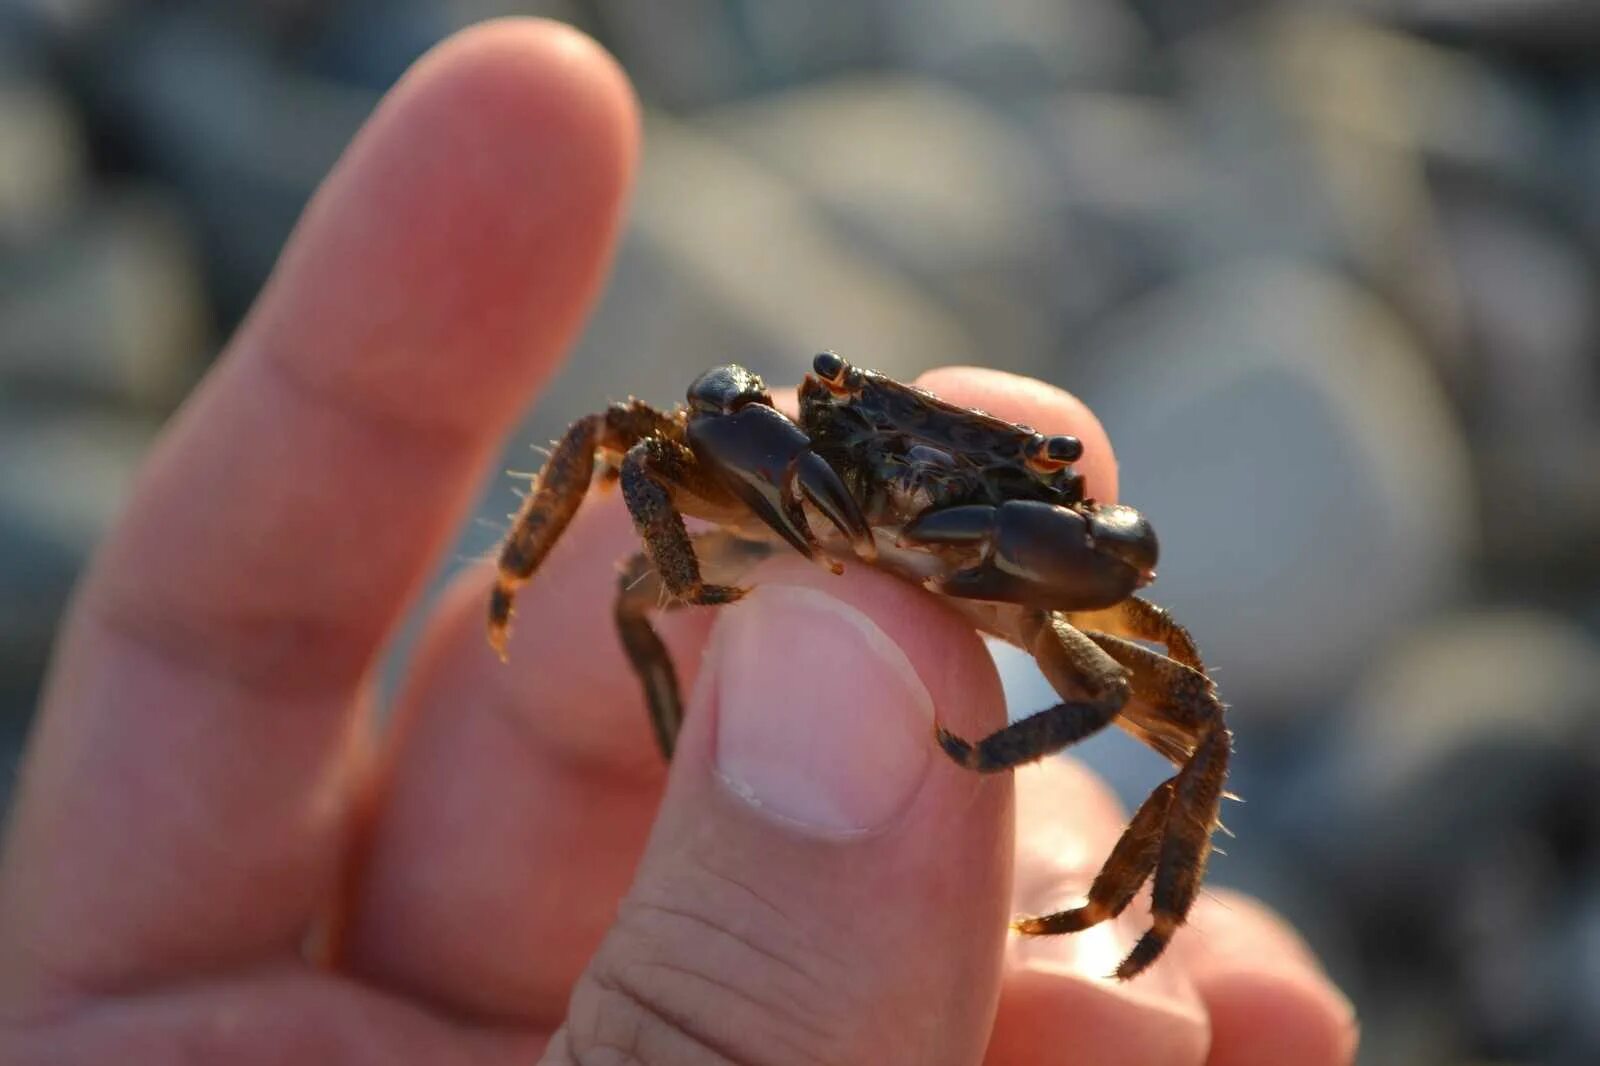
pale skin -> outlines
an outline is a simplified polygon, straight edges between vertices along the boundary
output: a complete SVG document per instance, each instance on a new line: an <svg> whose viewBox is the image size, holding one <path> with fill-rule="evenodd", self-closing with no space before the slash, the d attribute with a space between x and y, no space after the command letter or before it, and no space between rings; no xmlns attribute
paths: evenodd
<svg viewBox="0 0 1600 1066"><path fill-rule="evenodd" d="M371 673L385 641L467 511L503 437L557 367L601 287L638 150L636 106L622 73L591 41L553 24L515 20L469 30L427 56L390 95L317 195L250 318L157 447L80 589L59 639L0 865L0 1061L461 1063L717 1061L693 1043L715 1017L723 1062L886 1061L882 1048L919 1048L917 1062L1343 1063L1354 1054L1350 1009L1296 934L1260 904L1219 890L1204 900L1165 960L1139 981L1116 985L1093 948L1008 942L1004 918L1086 884L1125 818L1089 773L1068 761L1019 774L1020 819L1008 784L937 763L908 809L875 836L846 844L801 839L739 807L707 772L708 727L691 716L670 778L655 754L639 694L610 628L615 566L636 544L615 497L591 503L521 600L510 666L501 666L481 638L488 567L469 569L435 607L387 732L374 729ZM1004 713L983 645L933 598L878 573L801 567L772 578L828 590L870 618L899 645L937 699L982 724ZM733 890L684 944L614 926L623 893L672 895L680 836L707 828L724 883L772 883L805 939L719 954L719 928L744 929L749 896ZM949 398L1084 440L1091 493L1115 497L1113 454L1097 421L1076 399L1034 381L956 368L923 380ZM781 1027L756 994L785 950L850 960L848 980ZM688 973L673 1011L606 1018L608 982L648 946ZM698 610L668 627L679 662L694 662L714 616ZM603 1057L607 1026L628 1028L635 1058ZM338 930L333 964L305 947L316 929ZM854 876L873 878L869 901L849 889Z"/></svg>

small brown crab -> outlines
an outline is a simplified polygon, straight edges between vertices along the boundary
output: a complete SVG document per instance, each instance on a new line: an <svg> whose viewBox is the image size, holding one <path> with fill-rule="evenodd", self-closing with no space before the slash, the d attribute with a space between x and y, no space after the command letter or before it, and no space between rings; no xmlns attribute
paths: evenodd
<svg viewBox="0 0 1600 1066"><path fill-rule="evenodd" d="M647 549L624 567L615 615L623 644L642 683L659 746L670 759L682 717L678 682L669 655L647 617L655 607L730 604L743 594L735 582L782 543L841 572L837 559L854 557L952 598L977 627L1031 653L1063 701L972 742L937 728L936 742L956 764L983 773L1007 770L1056 752L1114 722L1180 767L1141 804L1079 907L1014 923L1019 932L1038 935L1076 932L1121 913L1153 874L1152 924L1115 974L1130 979L1155 961L1191 908L1201 885L1227 773L1231 739L1212 683L1189 634L1162 609L1133 594L1153 579L1158 542L1138 511L1085 498L1082 478L1071 468L1083 450L1075 437L1043 435L859 368L829 351L817 356L799 391L799 424L778 411L760 377L737 365L712 368L689 386L686 405L666 414L634 399L576 421L556 445L505 540L489 608L489 640L503 655L515 590L535 572L579 506L595 475L620 480L625 502ZM682 515L710 520L717 530L691 537Z"/></svg>

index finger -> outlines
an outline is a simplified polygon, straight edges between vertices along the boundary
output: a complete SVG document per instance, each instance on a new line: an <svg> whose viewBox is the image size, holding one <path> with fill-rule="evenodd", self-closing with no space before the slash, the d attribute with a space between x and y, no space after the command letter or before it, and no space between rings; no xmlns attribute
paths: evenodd
<svg viewBox="0 0 1600 1066"><path fill-rule="evenodd" d="M55 661L8 843L0 905L0 990L33 989L44 970L69 986L118 987L294 950L333 877L352 793L350 747L361 728L353 698L403 607L460 519L492 448L565 350L600 283L635 152L635 108L621 73L588 38L550 23L496 23L460 34L420 61L386 99L310 205L258 305L221 362L173 422L79 594Z"/></svg>

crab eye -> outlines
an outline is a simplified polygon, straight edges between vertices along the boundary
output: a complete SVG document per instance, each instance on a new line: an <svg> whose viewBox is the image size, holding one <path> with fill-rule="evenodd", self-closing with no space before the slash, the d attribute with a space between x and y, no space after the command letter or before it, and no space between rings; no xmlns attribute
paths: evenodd
<svg viewBox="0 0 1600 1066"><path fill-rule="evenodd" d="M688 389L687 398L690 407L701 414L730 413L750 403L772 404L771 398L761 378L745 368L735 365L728 365L707 371L694 380Z"/></svg>
<svg viewBox="0 0 1600 1066"><path fill-rule="evenodd" d="M822 379L829 384L838 385L842 384L846 372L849 368L849 364L841 357L833 352L824 352L815 356L813 363L813 370Z"/></svg>
<svg viewBox="0 0 1600 1066"><path fill-rule="evenodd" d="M1065 435L1054 435L1050 436L1036 435L1025 446L1024 453L1029 465L1037 471L1044 473L1055 472L1082 457L1082 444L1077 438Z"/></svg>

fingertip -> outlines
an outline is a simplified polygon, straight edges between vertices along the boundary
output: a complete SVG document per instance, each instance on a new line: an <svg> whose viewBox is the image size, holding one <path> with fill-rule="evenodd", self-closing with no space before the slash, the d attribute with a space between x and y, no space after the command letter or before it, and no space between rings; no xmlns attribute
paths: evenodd
<svg viewBox="0 0 1600 1066"><path fill-rule="evenodd" d="M1326 975L1311 949L1285 920L1259 900L1219 888L1202 897L1190 918L1188 934L1176 949L1211 1016L1214 1032L1211 1062L1215 1066L1250 1066L1293 1061L1313 1066L1336 1066L1353 1061L1359 1041L1359 1025L1351 1002Z"/></svg>
<svg viewBox="0 0 1600 1066"><path fill-rule="evenodd" d="M560 124L580 138L573 144L585 150L596 173L623 174L631 171L638 150L639 106L633 87L615 57L593 38L568 24L536 17L504 17L481 22L446 38L422 57L408 76L409 91L460 95L455 102L476 104L483 121L500 125L522 121L531 125ZM457 113L457 120L475 121L473 113Z"/></svg>
<svg viewBox="0 0 1600 1066"><path fill-rule="evenodd" d="M312 200L237 347L270 352L297 381L327 395L356 397L365 409L473 437L513 416L560 362L596 295L610 257L638 153L638 106L624 74L602 47L572 28L539 19L501 19L464 30L433 47L393 87Z"/></svg>
<svg viewBox="0 0 1600 1066"><path fill-rule="evenodd" d="M1208 1066L1276 1066L1285 1062L1308 1066L1344 1066L1354 1061L1359 1041L1359 1026L1350 1003L1327 982L1278 972L1241 970L1195 977L1197 988L1210 1014L1213 1037Z"/></svg>
<svg viewBox="0 0 1600 1066"><path fill-rule="evenodd" d="M1085 477L1089 496L1109 502L1117 500L1118 480L1116 458L1105 428L1086 404L1072 393L1036 379L984 367L958 366L937 368L920 376L915 383L947 400L986 411L998 417L1032 427L1046 433L1065 433L1079 438L1084 448L1083 458L1074 465Z"/></svg>
<svg viewBox="0 0 1600 1066"><path fill-rule="evenodd" d="M1056 1063L1117 1063L1129 1066L1195 1066L1205 1060L1209 1027L1203 1010L1192 994L1187 998L1144 993L1137 982L1119 984L1082 976L1030 969L1007 971L985 1066L1045 1066Z"/></svg>

